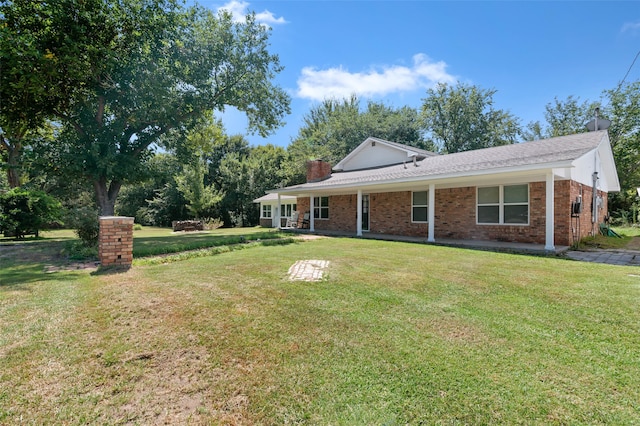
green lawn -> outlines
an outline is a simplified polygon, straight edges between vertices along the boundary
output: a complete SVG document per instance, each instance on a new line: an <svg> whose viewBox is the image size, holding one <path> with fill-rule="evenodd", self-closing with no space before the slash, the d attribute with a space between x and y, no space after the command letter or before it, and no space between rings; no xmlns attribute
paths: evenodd
<svg viewBox="0 0 640 426"><path fill-rule="evenodd" d="M45 274L46 256L22 254L38 249L36 244L20 246L20 259L14 245L0 247L0 424L345 424L636 424L640 422L640 275L638 268L576 262L554 257L535 257L404 243L342 238L326 238L278 246L256 246L249 249L158 265L137 265L122 274L92 274L88 271L67 271ZM326 280L314 283L288 281L287 268L300 259L330 260Z"/></svg>
<svg viewBox="0 0 640 426"><path fill-rule="evenodd" d="M210 231L192 232L172 232L171 228L145 227L139 230L134 230L134 242L133 253L135 258L178 253L222 246L227 249L231 246L254 241L279 240L283 243L290 242L290 236L276 230L258 227L248 228L222 228ZM16 240L12 238L0 238L0 244L12 246L23 246L27 244L42 247L43 250L56 251L58 255L58 263L66 261L65 257L71 256L74 260L78 260L77 256L92 258L88 260L97 260L97 249L89 249L83 248L73 230L42 231L39 238L31 236L21 240Z"/></svg>
<svg viewBox="0 0 640 426"><path fill-rule="evenodd" d="M134 258L193 250L230 245L256 240L267 240L283 238L287 235L272 229L258 227L250 228L222 228L211 231L197 232L179 232L175 233L166 228L146 227L139 231L134 231Z"/></svg>

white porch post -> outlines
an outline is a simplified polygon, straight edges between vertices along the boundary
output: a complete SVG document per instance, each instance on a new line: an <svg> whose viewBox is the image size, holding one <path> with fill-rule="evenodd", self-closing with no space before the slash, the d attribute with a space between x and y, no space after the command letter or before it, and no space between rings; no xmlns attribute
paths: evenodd
<svg viewBox="0 0 640 426"><path fill-rule="evenodd" d="M546 180L546 214L545 223L546 225L545 250L550 251L555 251L554 240L554 175L552 170L547 173Z"/></svg>
<svg viewBox="0 0 640 426"><path fill-rule="evenodd" d="M431 183L430 185L429 183L428 198L428 242L435 242L434 230L435 226L435 184Z"/></svg>
<svg viewBox="0 0 640 426"><path fill-rule="evenodd" d="M314 222L314 198L312 194L310 197L310 219L309 228L310 232L314 232L315 231Z"/></svg>
<svg viewBox="0 0 640 426"><path fill-rule="evenodd" d="M276 222L274 227L278 229L282 228L281 227L281 221L280 216L281 218L281 211L280 213L281 207L281 196L279 192L277 195L277 203L275 215Z"/></svg>
<svg viewBox="0 0 640 426"><path fill-rule="evenodd" d="M356 221L357 236L362 236L362 190L358 190L357 193L357 216Z"/></svg>

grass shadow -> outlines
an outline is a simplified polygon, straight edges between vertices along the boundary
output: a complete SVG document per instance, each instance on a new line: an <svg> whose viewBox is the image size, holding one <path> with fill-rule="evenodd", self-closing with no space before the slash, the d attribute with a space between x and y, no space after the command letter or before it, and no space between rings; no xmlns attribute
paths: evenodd
<svg viewBox="0 0 640 426"><path fill-rule="evenodd" d="M89 274L95 276L114 275L127 272L131 269L131 265L120 265L116 266L105 266L107 267L100 266L94 271Z"/></svg>
<svg viewBox="0 0 640 426"><path fill-rule="evenodd" d="M54 281L59 279L55 272L51 273L45 273L45 264L41 263L23 263L21 264L16 264L6 267L2 264L2 272L0 272L0 290L9 290L9 288L14 286L36 282ZM72 274L68 274L65 278L65 280L77 280L76 276Z"/></svg>
<svg viewBox="0 0 640 426"><path fill-rule="evenodd" d="M32 236L24 238L0 237L0 246L10 246L31 245L35 245L54 242L69 241L77 238L73 236L62 236L58 235L50 236L43 236L41 233L38 237Z"/></svg>
<svg viewBox="0 0 640 426"><path fill-rule="evenodd" d="M166 236L134 237L134 241L133 252L134 258L174 253L200 249L244 243L251 241L259 240L278 239L283 237L282 233L270 231L258 231L251 229L244 235L223 235L207 233L194 233L174 234Z"/></svg>

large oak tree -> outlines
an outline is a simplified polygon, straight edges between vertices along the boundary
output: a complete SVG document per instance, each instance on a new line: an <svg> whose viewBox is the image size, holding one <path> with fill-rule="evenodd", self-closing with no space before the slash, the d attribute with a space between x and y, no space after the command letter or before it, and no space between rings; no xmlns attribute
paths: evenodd
<svg viewBox="0 0 640 426"><path fill-rule="evenodd" d="M266 136L283 123L282 118L289 113L289 96L272 81L281 68L278 57L268 52L268 29L256 22L252 14L243 23L234 23L229 13L217 14L198 6L186 7L174 0L5 0L0 4L1 94L3 98L0 113L4 117L27 120L44 116L52 119L65 128L54 146L63 168L70 177L81 177L91 182L102 215L113 215L115 201L123 183L136 181L143 173L145 164L168 132L184 133L208 112L232 106L246 113L250 131Z"/></svg>

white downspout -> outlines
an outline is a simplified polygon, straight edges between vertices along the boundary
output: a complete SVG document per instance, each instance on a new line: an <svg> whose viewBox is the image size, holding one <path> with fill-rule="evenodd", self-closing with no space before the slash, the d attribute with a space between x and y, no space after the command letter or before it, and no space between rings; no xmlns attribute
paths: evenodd
<svg viewBox="0 0 640 426"><path fill-rule="evenodd" d="M356 227L357 233L355 234L359 237L363 236L362 235L362 214L363 216L362 207L362 190L358 190L357 193L357 215L356 222L357 220Z"/></svg>
<svg viewBox="0 0 640 426"><path fill-rule="evenodd" d="M430 185L429 183L428 198L428 242L435 242L435 237L434 233L435 225L435 184L431 183Z"/></svg>
<svg viewBox="0 0 640 426"><path fill-rule="evenodd" d="M554 178L553 169L547 173L546 180L546 197L545 240L545 250L550 251L555 251L554 240Z"/></svg>

